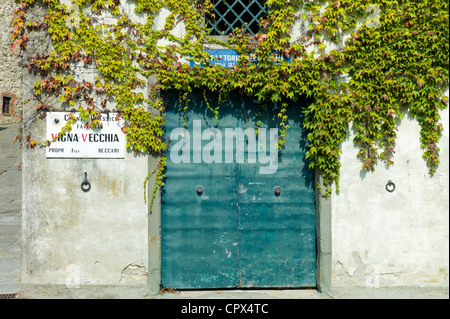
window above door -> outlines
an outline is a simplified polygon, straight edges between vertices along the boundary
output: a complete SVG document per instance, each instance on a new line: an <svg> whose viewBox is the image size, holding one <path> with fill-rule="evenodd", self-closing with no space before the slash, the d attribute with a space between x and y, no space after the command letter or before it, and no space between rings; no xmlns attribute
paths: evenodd
<svg viewBox="0 0 450 319"><path fill-rule="evenodd" d="M259 31L259 21L267 15L267 9L264 5L265 0L213 0L213 6L212 13L214 17L208 17L207 20L208 26L211 30L209 35L226 35L230 33L235 29L244 26L244 30L253 35Z"/></svg>

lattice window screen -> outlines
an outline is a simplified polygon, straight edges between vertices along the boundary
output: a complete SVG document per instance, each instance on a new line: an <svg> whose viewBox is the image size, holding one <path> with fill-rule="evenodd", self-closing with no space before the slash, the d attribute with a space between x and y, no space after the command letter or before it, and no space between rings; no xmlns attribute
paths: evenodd
<svg viewBox="0 0 450 319"><path fill-rule="evenodd" d="M259 31L259 22L262 17L266 16L267 12L267 9L264 5L265 0L213 0L214 5L213 12L215 15L215 19L208 19L208 27L211 28L211 35L219 35L228 34L236 28L245 27L245 30L253 35Z"/></svg>

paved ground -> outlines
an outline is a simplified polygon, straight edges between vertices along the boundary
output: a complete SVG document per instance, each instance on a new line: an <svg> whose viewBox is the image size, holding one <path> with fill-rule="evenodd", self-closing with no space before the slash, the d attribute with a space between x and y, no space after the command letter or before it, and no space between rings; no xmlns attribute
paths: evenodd
<svg viewBox="0 0 450 319"><path fill-rule="evenodd" d="M0 124L0 294L16 293L19 291L20 275L20 265L21 243L20 239L21 233L21 210L22 202L21 198L22 192L22 188L21 171L18 167L22 160L21 155L21 151L19 147L20 143L14 144L13 140L18 133L19 125L15 124Z"/></svg>

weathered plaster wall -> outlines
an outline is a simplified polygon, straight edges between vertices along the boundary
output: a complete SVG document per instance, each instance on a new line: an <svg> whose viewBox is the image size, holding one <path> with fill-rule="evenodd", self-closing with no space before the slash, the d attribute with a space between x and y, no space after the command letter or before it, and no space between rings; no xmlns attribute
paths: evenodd
<svg viewBox="0 0 450 319"><path fill-rule="evenodd" d="M143 298L148 292L148 205L144 200L144 190L143 183L148 174L149 160L148 156L135 156L130 152L126 152L124 159L46 159L46 149L38 147L32 149L23 148L23 168L22 259L21 295L26 298L68 297L83 298L98 297ZM25 137L29 134L37 141L46 141L46 119L39 119L35 114L36 101L30 100L24 107L23 132ZM31 56L39 52L50 51L49 42L44 33L31 34L27 52ZM24 70L24 99L33 98L29 89L40 79ZM78 66L75 69L75 79L93 80L92 69ZM71 111L56 98L50 98L43 95L43 102L55 107L55 111ZM85 193L81 189L85 171L92 187L90 191Z"/></svg>
<svg viewBox="0 0 450 319"><path fill-rule="evenodd" d="M441 164L434 177L430 177L426 164L422 157L423 151L420 147L420 128L417 122L407 114L400 122L394 165L388 169L381 162L373 173L365 173L361 171L362 163L357 158L358 149L353 144L353 130L349 128L349 136L342 146L340 192L331 196L331 209L324 200L319 212L326 221L329 208L331 212L331 266L324 262L318 272L324 277L331 271L331 287L382 287L405 286L449 287L449 109L441 112L444 131L440 143ZM326 252L328 247L328 230L322 228L319 237ZM307 25L297 22L294 27L294 38L299 36L301 31L306 29ZM396 184L396 190L390 194L384 187L390 179ZM326 52L336 49L336 45L326 40ZM349 32L343 38L349 37Z"/></svg>
<svg viewBox="0 0 450 319"><path fill-rule="evenodd" d="M383 287L392 286L448 286L449 258L449 110L441 112L444 130L440 145L441 164L434 177L430 177L420 148L419 135L420 128L416 121L405 115L399 127L397 144L393 167L385 168L383 164L379 164L374 173L361 173L361 162L356 159L357 150L352 143L353 133L343 145L340 193L332 198L332 285L336 287L343 286ZM385 185L391 179L396 185L395 191L390 193L385 190Z"/></svg>
<svg viewBox="0 0 450 319"><path fill-rule="evenodd" d="M136 157L127 153L125 159L46 159L45 149L26 150L23 154L23 223L22 274L23 296L34 291L33 285L60 285L74 289L86 286L118 286L117 295L123 297L137 294L143 297L147 291L148 240L147 205L144 201L144 193L143 182L147 174L148 159L144 157ZM38 136L44 137L45 129L45 121L38 121L33 124L32 132ZM91 190L85 194L81 189L85 171L92 186ZM123 295L124 288L136 288L133 293L128 291ZM53 295L50 288L47 295Z"/></svg>
<svg viewBox="0 0 450 319"><path fill-rule="evenodd" d="M21 79L21 70L18 64L18 60L15 56L11 56L12 52L10 48L11 44L10 37L10 24L14 10L15 5L14 0L1 0L0 3L0 81L0 123L9 123L17 121L17 117L21 111L22 106L20 100L22 86ZM2 101L3 95L11 97L11 109L9 114L2 114Z"/></svg>
<svg viewBox="0 0 450 319"><path fill-rule="evenodd" d="M147 290L148 240L147 205L144 201L144 193L143 182L147 174L148 159L144 156L138 158L127 152L125 159L47 159L44 148L39 149L23 149L23 202L22 275L23 295L27 296L27 291L34 292L32 285L60 285L74 289L86 286L118 286L118 294L123 297L120 291L129 286L136 288L134 292L144 296ZM36 120L27 128L38 139L45 139L46 120ZM92 186L91 190L85 194L81 189L85 171ZM49 289L48 295L53 295Z"/></svg>

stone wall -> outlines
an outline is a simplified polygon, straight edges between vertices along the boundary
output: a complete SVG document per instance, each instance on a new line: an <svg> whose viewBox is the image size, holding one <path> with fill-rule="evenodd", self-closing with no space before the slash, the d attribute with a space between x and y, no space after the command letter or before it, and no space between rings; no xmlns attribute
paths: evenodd
<svg viewBox="0 0 450 319"><path fill-rule="evenodd" d="M21 80L21 69L19 66L19 60L16 55L10 55L14 52L11 49L10 32L11 28L9 26L11 21L15 6L14 0L0 0L0 73L0 124L5 123L17 122L17 118L22 111L21 98L22 85ZM4 96L9 98L9 113L4 113L3 101L5 101Z"/></svg>

